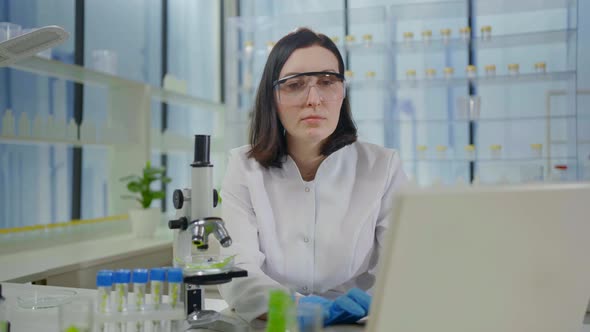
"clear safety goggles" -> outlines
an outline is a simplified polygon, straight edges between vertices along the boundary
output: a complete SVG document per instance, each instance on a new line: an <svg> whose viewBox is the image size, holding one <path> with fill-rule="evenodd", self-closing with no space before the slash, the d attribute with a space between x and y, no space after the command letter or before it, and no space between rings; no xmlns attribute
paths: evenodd
<svg viewBox="0 0 590 332"><path fill-rule="evenodd" d="M330 102L341 101L345 96L345 80L343 74L332 72L305 72L287 76L278 80L272 84L277 92L278 102L283 105L290 105L292 106L304 104L307 99L311 87L315 87L318 94L322 102Z"/></svg>

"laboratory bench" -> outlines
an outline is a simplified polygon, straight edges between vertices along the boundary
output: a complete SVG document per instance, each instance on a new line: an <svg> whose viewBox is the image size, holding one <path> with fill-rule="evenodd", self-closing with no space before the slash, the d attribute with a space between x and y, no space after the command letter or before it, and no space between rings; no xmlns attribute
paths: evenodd
<svg viewBox="0 0 590 332"><path fill-rule="evenodd" d="M154 238L137 238L128 232L90 239L85 239L63 244L58 242L60 238L56 236L55 244L41 247L10 252L4 250L0 255L0 282L28 283L81 288L95 288L96 272L101 269L138 268L145 268L170 266L172 259L172 240L173 234L169 229L162 227L156 231ZM74 234L68 238L80 236Z"/></svg>
<svg viewBox="0 0 590 332"><path fill-rule="evenodd" d="M75 296L94 300L96 297L96 290L90 289L80 289L61 287L11 283L2 283L2 292L7 301L8 313L9 319L11 323L11 332L32 331L37 331L54 332L58 331L58 307L39 309L26 309L19 306L17 298L23 294L43 289L46 292L54 291L73 290L77 293ZM205 308L209 310L214 310L233 317L238 318L228 307L224 300L206 297L205 302ZM342 325L325 328L325 332L347 332L362 331L364 326L358 325ZM264 322L254 321L250 331L264 331ZM210 330L190 330L192 331L208 331Z"/></svg>

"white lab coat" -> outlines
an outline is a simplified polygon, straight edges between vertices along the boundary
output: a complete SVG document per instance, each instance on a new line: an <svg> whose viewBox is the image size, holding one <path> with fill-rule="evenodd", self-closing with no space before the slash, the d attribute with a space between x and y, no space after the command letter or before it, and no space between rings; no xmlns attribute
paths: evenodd
<svg viewBox="0 0 590 332"><path fill-rule="evenodd" d="M266 169L253 159L246 156L250 146L244 146L231 151L226 173L222 188L222 215L229 233L233 240L232 246L222 249L223 254L236 254L236 265L247 270L250 275L245 278L237 278L228 283L219 286L220 293L237 314L250 321L267 311L268 293L270 289L283 288L303 294L316 294L333 298L354 287L370 291L375 281L375 269L379 252L392 212L392 196L407 180L398 153L394 150L367 143L356 142L333 153L322 162L313 181L307 182L303 180L294 161L288 156L282 167Z"/></svg>

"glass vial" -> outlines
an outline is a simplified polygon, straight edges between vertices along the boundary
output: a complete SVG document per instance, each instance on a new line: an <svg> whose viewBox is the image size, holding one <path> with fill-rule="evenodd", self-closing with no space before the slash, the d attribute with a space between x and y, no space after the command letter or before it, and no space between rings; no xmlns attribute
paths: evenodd
<svg viewBox="0 0 590 332"><path fill-rule="evenodd" d="M436 70L434 68L430 68L426 70L425 74L427 79L434 79L436 76Z"/></svg>
<svg viewBox="0 0 590 332"><path fill-rule="evenodd" d="M403 39L405 43L410 44L413 42L414 37L414 33L412 32L404 32L403 35Z"/></svg>
<svg viewBox="0 0 590 332"><path fill-rule="evenodd" d="M454 69L451 67L445 67L443 70L444 76L447 79L453 78L452 77L454 73Z"/></svg>
<svg viewBox="0 0 590 332"><path fill-rule="evenodd" d="M246 57L250 57L253 55L254 49L254 42L252 41L245 41L244 44L244 52L246 56Z"/></svg>
<svg viewBox="0 0 590 332"><path fill-rule="evenodd" d="M480 28L481 34L481 39L484 40L489 40L491 39L492 27L489 25L485 25L487 26L483 26Z"/></svg>
<svg viewBox="0 0 590 332"><path fill-rule="evenodd" d="M447 28L440 30L441 38L444 44L446 44L450 41L451 35L451 29Z"/></svg>
<svg viewBox="0 0 590 332"><path fill-rule="evenodd" d="M428 147L424 145L418 145L417 148L417 155L418 159L422 160L426 158L427 157L427 153Z"/></svg>
<svg viewBox="0 0 590 332"><path fill-rule="evenodd" d="M376 74L376 72L374 71L367 71L365 75L366 79L369 80L373 80L375 78Z"/></svg>
<svg viewBox="0 0 590 332"><path fill-rule="evenodd" d="M346 70L345 73L345 77L346 81L351 82L354 80L354 72L351 70Z"/></svg>
<svg viewBox="0 0 590 332"><path fill-rule="evenodd" d="M477 70L476 66L472 65L468 65L466 68L466 76L469 78L475 78L477 75Z"/></svg>
<svg viewBox="0 0 590 332"><path fill-rule="evenodd" d="M502 146L498 144L494 144L490 146L490 155L492 159L501 159L502 155Z"/></svg>
<svg viewBox="0 0 590 332"><path fill-rule="evenodd" d="M410 69L406 71L406 78L409 80L415 80L416 78L416 70L412 69Z"/></svg>
<svg viewBox="0 0 590 332"><path fill-rule="evenodd" d="M496 66L493 64L489 64L484 67L486 76L490 76L491 77L496 75Z"/></svg>
<svg viewBox="0 0 590 332"><path fill-rule="evenodd" d="M468 26L466 27L460 28L459 32L460 32L461 39L466 42L470 40L471 30L472 29Z"/></svg>
<svg viewBox="0 0 590 332"><path fill-rule="evenodd" d="M465 157L466 159L471 161L476 159L476 149L474 145L470 144L471 145L466 145L464 148L465 153Z"/></svg>
<svg viewBox="0 0 590 332"><path fill-rule="evenodd" d="M438 159L446 159L447 155L447 146L443 145L437 145L436 149L437 151L437 155Z"/></svg>
<svg viewBox="0 0 590 332"><path fill-rule="evenodd" d="M350 47L354 45L356 39L354 35L347 35L345 38L345 43L347 47Z"/></svg>
<svg viewBox="0 0 590 332"><path fill-rule="evenodd" d="M532 143L534 144L530 144L531 152L531 154L533 158L542 158L543 153L542 152L543 145L539 143Z"/></svg>
<svg viewBox="0 0 590 332"><path fill-rule="evenodd" d="M422 39L425 44L430 44L432 39L432 30L425 30L423 31L422 32Z"/></svg>
<svg viewBox="0 0 590 332"><path fill-rule="evenodd" d="M508 65L508 70L509 74L515 76L519 74L519 64L515 63L514 63Z"/></svg>
<svg viewBox="0 0 590 332"><path fill-rule="evenodd" d="M372 34L364 34L362 37L363 41L363 45L366 47L371 47L373 43L373 38Z"/></svg>
<svg viewBox="0 0 590 332"><path fill-rule="evenodd" d="M545 74L546 72L546 63L544 62L538 62L534 64L534 68L536 73L541 74Z"/></svg>

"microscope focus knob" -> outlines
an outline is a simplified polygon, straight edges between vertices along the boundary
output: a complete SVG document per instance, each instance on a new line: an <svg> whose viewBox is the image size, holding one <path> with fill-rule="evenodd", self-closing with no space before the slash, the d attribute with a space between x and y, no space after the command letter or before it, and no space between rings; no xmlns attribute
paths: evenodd
<svg viewBox="0 0 590 332"><path fill-rule="evenodd" d="M182 190L178 189L175 189L173 193L173 203L174 207L178 210L182 209L183 204L184 200L184 196Z"/></svg>
<svg viewBox="0 0 590 332"><path fill-rule="evenodd" d="M170 220L168 223L169 230L170 229L177 229L186 230L188 227L188 220L186 217L182 217L176 220Z"/></svg>

